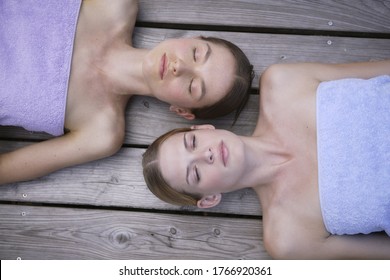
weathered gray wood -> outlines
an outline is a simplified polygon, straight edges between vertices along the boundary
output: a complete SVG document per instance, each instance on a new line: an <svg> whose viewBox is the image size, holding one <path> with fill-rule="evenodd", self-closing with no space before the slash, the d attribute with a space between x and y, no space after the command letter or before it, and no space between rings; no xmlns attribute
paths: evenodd
<svg viewBox="0 0 390 280"><path fill-rule="evenodd" d="M163 40L168 38L191 37L202 35L209 36L217 36L232 41L242 48L254 66L257 75L253 85L257 89L259 75L269 66L276 63L307 62L315 62L336 63L385 59L390 57L390 39L378 39L326 36L285 35L277 34L246 33L238 32L197 31L189 30L162 29L149 28L136 28L134 35L134 45L141 48L151 48Z"/></svg>
<svg viewBox="0 0 390 280"><path fill-rule="evenodd" d="M224 195L222 203L217 207L211 209L204 215L229 214L236 218L218 217L201 217L198 209L177 207L161 202L150 193L143 180L141 166L142 146L150 144L156 137L173 128L198 124L205 121L189 122L168 112L168 105L152 98L134 97L128 106L125 144L119 153L112 157L59 171L34 181L0 186L0 259L115 259L256 259L269 258L262 245L261 211L259 203L253 191L248 189ZM243 49L254 65L256 76L252 85L254 90L258 89L259 75L270 65L277 63L310 62L337 63L386 59L390 59L390 0L321 0L317 1L301 0L231 0L223 1L205 0L141 0L137 27L133 35L135 47L150 48L166 38L189 37L202 35L222 37L235 43ZM235 126L231 127L233 115L207 122L243 135L250 135L256 123L258 114L258 95L253 93L247 106ZM0 153L37 141L48 139L48 135L40 133L30 133L18 128L0 127L0 139L11 141L0 141ZM162 214L161 211L173 211L182 215ZM207 30L223 30L235 32L211 31Z"/></svg>
<svg viewBox="0 0 390 280"><path fill-rule="evenodd" d="M220 36L237 43L247 53L255 67L257 75L252 86L258 87L258 76L270 65L276 63L307 62L324 62L329 63L377 60L390 58L390 39L378 39L335 37L307 36L261 34L220 32L197 32L191 31L145 28L137 28L135 34L135 43L140 47L152 47L166 37L194 36L201 34ZM125 143L147 145L159 135L168 130L180 126L187 126L191 123L168 112L169 105L149 98L135 97L130 103L126 118L127 118L126 137ZM232 116L208 122L215 124L220 128L228 128L239 134L248 135L252 132L257 118L258 98L255 94L250 100L250 104L242 115L235 127L229 128L233 120ZM32 134L17 130L0 127L0 139L12 138L33 139L46 139L47 136L37 133Z"/></svg>
<svg viewBox="0 0 390 280"><path fill-rule="evenodd" d="M130 148L122 148L117 154L109 158L64 169L37 180L0 186L0 200L7 201L33 203L68 204L73 205L114 207L159 210L200 211L198 208L174 206L163 202L156 198L149 190L144 182L142 173L141 160L144 149ZM236 214L241 215L261 215L260 205L254 191L247 189L224 195L222 203L216 207L209 210L207 212ZM0 141L0 154L8 149L15 149L26 143Z"/></svg>
<svg viewBox="0 0 390 280"><path fill-rule="evenodd" d="M166 23L227 26L231 28L232 26L285 29L319 30L334 31L390 33L390 0L320 0L316 1L304 0L289 1L283 0L226 0L222 1L208 0L163 0L141 0L138 21L143 22Z"/></svg>
<svg viewBox="0 0 390 280"><path fill-rule="evenodd" d="M129 105L126 116L127 123L126 138L126 143L135 143L148 145L160 135L172 129L180 127L188 127L194 124L200 124L209 123L220 129L227 129L241 135L251 135L257 122L258 117L259 95L252 95L246 106L234 126L232 126L234 119L234 114L216 119L210 120L195 120L190 122L181 117L169 112L169 105L152 98L135 98Z"/></svg>
<svg viewBox="0 0 390 280"><path fill-rule="evenodd" d="M207 217L138 212L76 209L6 205L0 205L0 259L122 259L270 259L262 245L262 229L260 220L214 217Z"/></svg>
<svg viewBox="0 0 390 280"><path fill-rule="evenodd" d="M148 145L155 139L162 134L172 129L179 127L188 127L194 124L208 123L212 124L221 129L228 129L240 135L250 135L254 128L258 117L259 95L253 95L236 123L233 127L234 114L221 118L206 121L202 120L188 121L169 111L169 105L153 98L137 96L133 97L129 104L126 114L126 131L125 144L136 145ZM50 139L49 135L42 133L31 133L20 128L10 127L0 127L0 139L18 139L41 140Z"/></svg>

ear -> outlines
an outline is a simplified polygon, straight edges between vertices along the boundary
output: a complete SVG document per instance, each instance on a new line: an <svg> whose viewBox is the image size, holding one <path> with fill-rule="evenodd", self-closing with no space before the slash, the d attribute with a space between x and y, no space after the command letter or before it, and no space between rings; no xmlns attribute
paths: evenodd
<svg viewBox="0 0 390 280"><path fill-rule="evenodd" d="M209 195L204 197L202 197L199 201L198 199L197 206L199 208L210 208L215 206L219 204L221 200L221 195L220 193L218 194Z"/></svg>
<svg viewBox="0 0 390 280"><path fill-rule="evenodd" d="M171 105L169 110L172 112L174 112L178 115L183 117L188 120L193 120L195 119L195 115L192 113L190 109L184 108L179 107L174 105Z"/></svg>
<svg viewBox="0 0 390 280"><path fill-rule="evenodd" d="M215 130L215 127L213 125L209 124L205 124L201 125L192 125L191 128L192 130L196 130L207 129Z"/></svg>

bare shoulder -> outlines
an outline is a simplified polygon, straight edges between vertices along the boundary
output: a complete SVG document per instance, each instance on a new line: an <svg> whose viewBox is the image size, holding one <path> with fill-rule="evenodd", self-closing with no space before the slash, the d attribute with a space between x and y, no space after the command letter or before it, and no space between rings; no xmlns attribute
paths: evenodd
<svg viewBox="0 0 390 280"><path fill-rule="evenodd" d="M84 0L82 3L81 12L81 16L85 16L90 19L89 21L90 23L92 19L97 25L101 24L103 26L96 26L100 28L109 27L113 25L118 26L126 26L132 28L135 23L138 11L138 1L134 0L117 0L113 1L107 0Z"/></svg>
<svg viewBox="0 0 390 280"><path fill-rule="evenodd" d="M312 71L316 64L308 63L297 63L295 64L275 64L268 67L263 73L260 78L260 87L262 91L267 92L271 91L274 92L281 90L281 89L290 91L295 88L303 87L309 85L313 85L318 84L318 80Z"/></svg>
<svg viewBox="0 0 390 280"><path fill-rule="evenodd" d="M268 234L264 234L264 245L266 249L271 256L276 259L306 259L317 258L312 255L312 253L319 249L321 244L327 239L324 238L314 237L314 234L308 234L308 231L303 229L299 229L285 225L285 226L278 228L280 229L271 228Z"/></svg>
<svg viewBox="0 0 390 280"><path fill-rule="evenodd" d="M101 5L104 10L110 12L108 13L122 20L127 21L132 17L136 16L136 15L138 11L138 1L134 0L114 0L116 1L104 0L105 1L98 0L99 5Z"/></svg>
<svg viewBox="0 0 390 280"><path fill-rule="evenodd" d="M293 209L284 207L273 207L272 209L268 209L263 217L264 231L264 245L270 255L276 259L288 259L313 258L311 252L319 249L329 235L321 226L305 214L302 215L302 209L297 208Z"/></svg>
<svg viewBox="0 0 390 280"><path fill-rule="evenodd" d="M302 98L303 93L316 91L316 83L307 76L305 79L301 69L303 65L301 64L275 64L267 68L260 77L259 85L260 83L260 112L267 114L279 114L289 107L285 105L299 100L300 95ZM297 72L301 70L301 74Z"/></svg>
<svg viewBox="0 0 390 280"><path fill-rule="evenodd" d="M264 231L263 235L264 241L264 245L268 253L275 259L292 259L296 254L300 247L299 242L296 235L296 230L292 230L292 227L282 221L284 219L269 219L264 221Z"/></svg>
<svg viewBox="0 0 390 280"><path fill-rule="evenodd" d="M106 11L111 12L115 12L130 13L137 12L138 10L138 1L136 0L114 0L116 1L108 0L83 0L83 5L86 5L90 7L93 7L97 9L103 9Z"/></svg>
<svg viewBox="0 0 390 280"><path fill-rule="evenodd" d="M88 150L99 158L107 157L116 153L121 147L123 143L125 135L125 121L123 116L117 112L106 110L94 116L93 121L89 122L82 126L79 131L82 136L84 144L89 147Z"/></svg>
<svg viewBox="0 0 390 280"><path fill-rule="evenodd" d="M303 223L288 215L279 215L279 219L275 218L270 222L264 222L264 245L269 254L276 259L390 259L390 237L383 233L360 234L354 235L341 235L343 236L330 235L328 232L317 229L311 223L307 221Z"/></svg>
<svg viewBox="0 0 390 280"><path fill-rule="evenodd" d="M314 97L319 83L318 79L315 78L310 71L310 64L304 63L298 64L276 64L268 67L260 77L260 111L266 114L278 115L282 112L286 112L286 109L290 108L292 104L301 104Z"/></svg>

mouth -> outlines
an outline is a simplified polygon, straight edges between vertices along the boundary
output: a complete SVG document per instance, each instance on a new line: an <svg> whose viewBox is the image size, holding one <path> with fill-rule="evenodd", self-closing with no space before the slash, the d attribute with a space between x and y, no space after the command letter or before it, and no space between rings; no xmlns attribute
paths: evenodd
<svg viewBox="0 0 390 280"><path fill-rule="evenodd" d="M220 146L219 145L221 159L223 163L223 164L226 168L228 160L229 156L229 152L226 146L223 141L221 141Z"/></svg>
<svg viewBox="0 0 390 280"><path fill-rule="evenodd" d="M164 77L166 72L167 66L166 68L167 60L166 53L164 53L164 54L161 58L160 63L159 72L161 80L163 80Z"/></svg>

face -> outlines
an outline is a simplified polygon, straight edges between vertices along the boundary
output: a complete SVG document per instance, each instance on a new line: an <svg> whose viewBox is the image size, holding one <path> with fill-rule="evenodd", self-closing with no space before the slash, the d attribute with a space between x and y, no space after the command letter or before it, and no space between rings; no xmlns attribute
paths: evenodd
<svg viewBox="0 0 390 280"><path fill-rule="evenodd" d="M244 173L244 146L242 141L237 135L225 130L217 130L210 128L206 129L193 130L188 132L175 134L162 143L159 152L159 166L163 176L167 183L178 191L196 194L208 195L233 191L237 186L240 179Z"/></svg>
<svg viewBox="0 0 390 280"><path fill-rule="evenodd" d="M225 96L232 86L235 69L235 63L234 58L230 51L225 47L208 42L198 38L182 38L167 40L162 42L149 52L143 63L143 75L151 91L155 97L163 101L181 108L199 108L212 105L219 101Z"/></svg>

